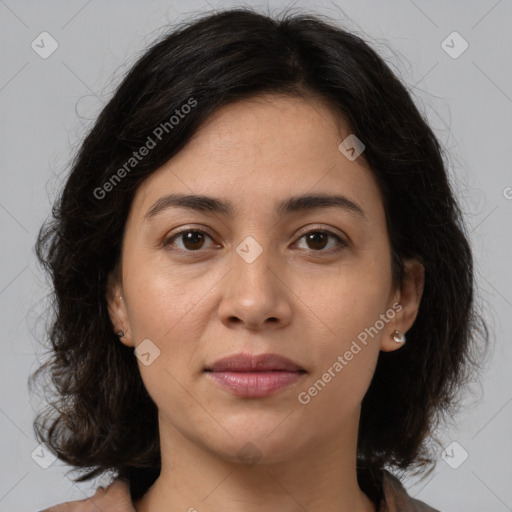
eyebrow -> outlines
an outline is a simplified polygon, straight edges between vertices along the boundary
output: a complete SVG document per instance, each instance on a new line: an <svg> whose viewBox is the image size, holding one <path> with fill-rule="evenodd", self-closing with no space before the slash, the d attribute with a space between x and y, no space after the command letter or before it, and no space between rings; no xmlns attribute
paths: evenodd
<svg viewBox="0 0 512 512"><path fill-rule="evenodd" d="M149 221L162 212L170 208L183 208L199 212L206 212L220 214L225 216L232 217L234 213L234 206L228 201L203 195L169 194L158 199L151 207L144 216L145 220ZM275 208L275 213L277 217L281 218L289 214L301 211L308 211L321 208L336 207L354 213L362 218L366 218L364 211L358 204L343 195L323 194L305 194L307 195L294 196L278 203Z"/></svg>

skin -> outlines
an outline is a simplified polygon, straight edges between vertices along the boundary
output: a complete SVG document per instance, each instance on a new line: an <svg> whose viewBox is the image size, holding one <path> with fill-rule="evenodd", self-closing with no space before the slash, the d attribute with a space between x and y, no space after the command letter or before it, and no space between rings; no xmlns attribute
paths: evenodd
<svg viewBox="0 0 512 512"><path fill-rule="evenodd" d="M263 510L365 512L376 511L376 506L359 488L356 476L356 445L361 403L374 373L379 351L393 351L403 346L392 339L394 329L406 333L416 318L423 288L423 267L415 260L405 262L408 275L400 289L392 285L390 247L381 193L362 155L352 162L337 148L351 130L320 99L265 95L222 107L202 127L182 151L154 173L137 189L126 224L119 272L111 276L107 297L113 329L126 332L121 342L133 348L148 338L161 352L148 366L138 361L143 382L159 410L162 468L161 476L135 506L137 512L218 511L254 512ZM265 398L237 397L210 381L202 369L224 356L239 353L278 353L300 364L307 371L298 382ZM402 308L357 354L306 406L296 396L311 387L349 348L358 335L399 302ZM169 193L202 194L232 202L234 216L171 207L146 220L145 215L158 199ZM363 208L364 217L346 209L332 207L295 212L279 219L274 212L275 205L286 198L308 193L342 194ZM249 264L235 250L248 235L258 242L263 252ZM164 242L182 229L205 231L204 238L189 243L181 234L165 246ZM324 241L308 241L304 234L327 230L343 238L344 246L333 235ZM248 465L237 453L249 442L256 462Z"/></svg>
<svg viewBox="0 0 512 512"><path fill-rule="evenodd" d="M106 488L100 486L94 495L86 499L63 503L46 509L40 512L96 512L100 511L105 512L135 512L130 496L128 483L118 479Z"/></svg>

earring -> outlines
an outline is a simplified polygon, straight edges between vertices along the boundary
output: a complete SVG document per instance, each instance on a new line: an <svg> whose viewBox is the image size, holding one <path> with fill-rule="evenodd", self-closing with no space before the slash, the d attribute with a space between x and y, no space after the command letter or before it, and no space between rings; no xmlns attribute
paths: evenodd
<svg viewBox="0 0 512 512"><path fill-rule="evenodd" d="M395 342L400 343L404 343L406 340L406 335L397 330L395 330L392 334L392 336Z"/></svg>
<svg viewBox="0 0 512 512"><path fill-rule="evenodd" d="M116 331L116 335L120 338L123 338L124 336L124 332L125 331L121 330L117 332Z"/></svg>

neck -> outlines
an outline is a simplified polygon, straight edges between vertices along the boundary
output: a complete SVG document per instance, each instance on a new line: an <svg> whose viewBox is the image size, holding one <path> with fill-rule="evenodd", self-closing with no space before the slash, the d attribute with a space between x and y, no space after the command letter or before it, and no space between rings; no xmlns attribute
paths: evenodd
<svg viewBox="0 0 512 512"><path fill-rule="evenodd" d="M153 485L135 505L137 512L212 512L221 510L225 512L259 512L269 510L279 510L283 512L322 512L327 510L339 512L376 512L376 506L358 487L356 468L356 450L358 417L351 419L342 432L320 441L316 439L312 443L269 462L256 448L252 448L254 459L232 460L213 451L208 447L183 435L164 418L159 417L162 468L160 475Z"/></svg>

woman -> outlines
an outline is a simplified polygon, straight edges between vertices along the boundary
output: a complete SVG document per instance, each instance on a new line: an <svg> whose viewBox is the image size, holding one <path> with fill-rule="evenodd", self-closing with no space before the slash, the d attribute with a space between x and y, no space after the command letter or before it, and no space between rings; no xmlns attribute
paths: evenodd
<svg viewBox="0 0 512 512"><path fill-rule="evenodd" d="M441 416L454 410L460 388L478 368L470 353L478 338L487 342L486 327L474 307L472 254L446 172L440 145L406 90L383 61L362 39L315 16L285 15L276 20L245 8L208 15L175 31L150 48L130 70L83 143L54 212L54 219L42 228L37 245L38 255L54 279L56 315L50 335L53 358L36 372L49 371L58 392L52 408L35 419L36 435L71 466L90 469L78 482L110 470L118 481L89 500L61 505L47 510L135 510L139 512L186 510L431 511L436 509L410 497L388 468L425 470L435 462L427 445Z"/></svg>

